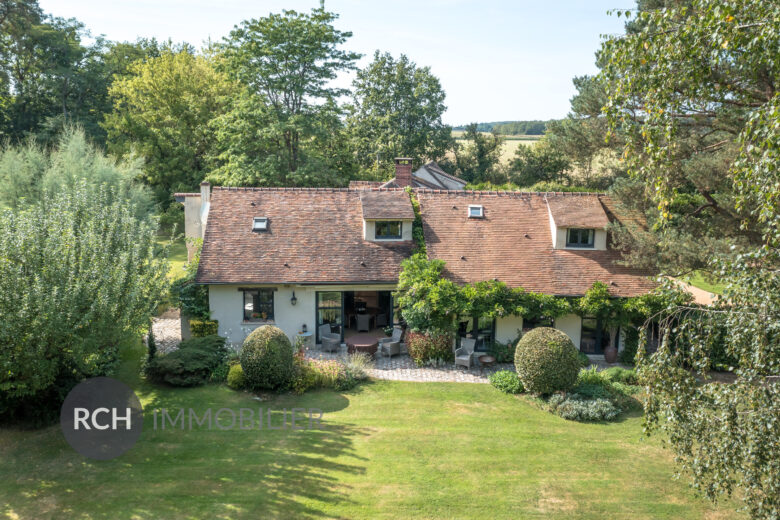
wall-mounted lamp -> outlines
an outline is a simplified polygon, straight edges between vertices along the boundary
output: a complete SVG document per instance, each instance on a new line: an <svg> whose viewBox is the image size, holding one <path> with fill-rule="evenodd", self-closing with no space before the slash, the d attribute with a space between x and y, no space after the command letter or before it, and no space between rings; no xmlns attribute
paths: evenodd
<svg viewBox="0 0 780 520"><path fill-rule="evenodd" d="M290 301L291 305L295 306L297 303L297 298L296 298L294 290L293 289L293 293Z"/></svg>

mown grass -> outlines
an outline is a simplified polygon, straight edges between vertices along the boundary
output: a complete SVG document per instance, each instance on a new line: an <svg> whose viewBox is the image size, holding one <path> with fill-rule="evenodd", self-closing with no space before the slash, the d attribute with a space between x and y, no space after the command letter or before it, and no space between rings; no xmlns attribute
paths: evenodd
<svg viewBox="0 0 780 520"><path fill-rule="evenodd" d="M135 388L146 409L146 423L138 445L112 462L83 459L66 444L57 426L35 431L0 430L0 513L10 518L104 518L109 519L194 518L595 518L734 518L734 504L722 504L719 509L694 496L684 482L673 480L670 456L655 440L642 437L640 416L632 416L611 424L571 423L538 409L524 400L480 384L372 382L350 392L317 391L302 396L278 395L261 402L248 393L235 392L220 384L186 390L151 386L137 376L141 346L129 349L119 377ZM151 409L194 408L200 416L206 408L258 408L275 410L274 421L279 425L281 409L297 407L322 409L324 430L267 430L209 431L153 430Z"/></svg>
<svg viewBox="0 0 780 520"><path fill-rule="evenodd" d="M169 279L174 279L179 278L185 275L184 267L187 261L188 254L186 244L183 237L180 237L174 240L169 249L169 254L168 258L170 265L170 269L168 275ZM158 237L156 240L157 244L162 247L170 243L170 237Z"/></svg>
<svg viewBox="0 0 780 520"><path fill-rule="evenodd" d="M726 285L711 279L702 272L701 271L697 271L687 279L688 283L700 289L717 294L723 294Z"/></svg>

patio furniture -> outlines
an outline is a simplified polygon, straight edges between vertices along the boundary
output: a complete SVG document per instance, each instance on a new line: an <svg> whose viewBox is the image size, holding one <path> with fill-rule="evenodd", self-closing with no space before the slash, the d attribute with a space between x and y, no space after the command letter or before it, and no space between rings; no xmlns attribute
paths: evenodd
<svg viewBox="0 0 780 520"><path fill-rule="evenodd" d="M459 365L465 366L469 370L471 366L471 362L476 342L476 340L472 338L461 338L461 347L455 350L455 363L456 367Z"/></svg>
<svg viewBox="0 0 780 520"><path fill-rule="evenodd" d="M367 335L357 335L346 339L347 349L347 353L363 352L367 353L373 357L376 353L378 348L378 341L375 336Z"/></svg>
<svg viewBox="0 0 780 520"><path fill-rule="evenodd" d="M384 313L380 313L375 316L375 326L378 327L382 327L387 326L387 315Z"/></svg>
<svg viewBox="0 0 780 520"><path fill-rule="evenodd" d="M394 327L392 335L390 338L383 338L379 340L379 350L381 354L390 357L394 355L400 354L400 348L401 338L403 331L400 327Z"/></svg>
<svg viewBox="0 0 780 520"><path fill-rule="evenodd" d="M496 359L493 355L481 355L477 358L480 363L480 374L484 368L489 368L495 365Z"/></svg>
<svg viewBox="0 0 780 520"><path fill-rule="evenodd" d="M311 338L313 337L313 333L311 332L297 332L297 337L302 339L304 346L308 348L310 346L311 342Z"/></svg>
<svg viewBox="0 0 780 520"><path fill-rule="evenodd" d="M323 352L337 352L340 350L341 342L340 334L331 332L331 328L330 324L324 324L319 327L319 333Z"/></svg>
<svg viewBox="0 0 780 520"><path fill-rule="evenodd" d="M371 316L368 314L357 314L356 319L357 317L357 331L360 332L362 331L367 332L370 330L370 320Z"/></svg>

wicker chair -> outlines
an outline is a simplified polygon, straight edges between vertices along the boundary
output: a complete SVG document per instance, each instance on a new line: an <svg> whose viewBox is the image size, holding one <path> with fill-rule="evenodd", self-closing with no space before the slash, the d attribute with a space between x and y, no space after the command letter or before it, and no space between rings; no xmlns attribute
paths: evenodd
<svg viewBox="0 0 780 520"><path fill-rule="evenodd" d="M331 328L330 324L324 324L319 327L319 334L323 352L339 352L341 345L341 339L340 334L331 332Z"/></svg>
<svg viewBox="0 0 780 520"><path fill-rule="evenodd" d="M476 342L476 339L470 338L461 338L461 347L455 350L455 363L456 367L459 365L465 366L469 370L471 366L471 362Z"/></svg>
<svg viewBox="0 0 780 520"><path fill-rule="evenodd" d="M357 314L356 318L357 320L357 332L365 331L363 332L369 332L370 328L370 320L371 316L368 314Z"/></svg>
<svg viewBox="0 0 780 520"><path fill-rule="evenodd" d="M379 340L379 351L381 355L391 357L394 355L400 354L400 346L403 330L399 327L394 327L392 335L390 338L383 338Z"/></svg>

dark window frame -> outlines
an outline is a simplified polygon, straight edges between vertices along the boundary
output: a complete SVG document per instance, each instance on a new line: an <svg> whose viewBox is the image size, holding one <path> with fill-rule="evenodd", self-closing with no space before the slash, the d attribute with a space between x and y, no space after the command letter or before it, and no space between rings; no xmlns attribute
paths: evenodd
<svg viewBox="0 0 780 520"><path fill-rule="evenodd" d="M566 239L566 247L587 248L594 248L595 244L595 229L591 228L567 228ZM584 232L588 240L587 242L582 242L583 234ZM576 241L572 241L572 235L576 233Z"/></svg>
<svg viewBox="0 0 780 520"><path fill-rule="evenodd" d="M376 221L374 227L375 239L401 239L403 234L403 222L400 220L395 220L391 221L390 220L386 221ZM393 224L398 224L398 233L391 235L387 234L383 235L379 233L379 225L385 225L389 226Z"/></svg>
<svg viewBox="0 0 780 520"><path fill-rule="evenodd" d="M274 303L275 305L274 295L275 291L273 289L261 288L254 288L252 289L241 289L242 295L242 311L243 321L248 323L255 322L263 322L274 321ZM257 296L252 296L252 311L247 310L247 294L257 293ZM260 293L264 293L270 297L270 301L260 301ZM265 311L267 317L253 317L252 314L262 314ZM260 307L259 311L256 307Z"/></svg>

